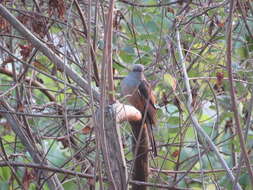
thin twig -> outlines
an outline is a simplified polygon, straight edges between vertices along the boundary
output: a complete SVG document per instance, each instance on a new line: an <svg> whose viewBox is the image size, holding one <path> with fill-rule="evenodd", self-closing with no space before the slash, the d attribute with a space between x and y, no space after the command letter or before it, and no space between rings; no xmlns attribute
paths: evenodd
<svg viewBox="0 0 253 190"><path fill-rule="evenodd" d="M179 3L183 3L184 1L186 2L190 2L187 0L181 0L175 1L168 3L159 3L150 5L146 4L147 5L143 4L140 4L133 2L129 0L130 1L126 0L119 0L120 2L136 7L141 7L145 8L152 7L165 7L175 4Z"/></svg>

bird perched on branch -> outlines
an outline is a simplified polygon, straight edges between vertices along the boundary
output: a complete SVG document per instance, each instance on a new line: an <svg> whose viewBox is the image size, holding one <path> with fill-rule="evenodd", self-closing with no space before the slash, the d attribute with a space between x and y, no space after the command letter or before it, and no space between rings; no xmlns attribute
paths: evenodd
<svg viewBox="0 0 253 190"><path fill-rule="evenodd" d="M132 70L123 80L121 84L121 92L123 96L126 96L129 103L140 111L147 127L148 134L150 143L152 148L153 155L157 157L157 152L156 145L153 133L153 127L155 126L156 122L156 114L157 108L156 110L155 104L156 100L151 88L150 84L147 81L144 75L144 66L140 64L135 64L132 69Z"/></svg>

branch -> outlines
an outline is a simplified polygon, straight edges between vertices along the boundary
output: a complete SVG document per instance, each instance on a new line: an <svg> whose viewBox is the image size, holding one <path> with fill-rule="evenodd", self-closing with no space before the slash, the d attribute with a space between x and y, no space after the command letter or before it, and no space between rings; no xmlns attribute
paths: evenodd
<svg viewBox="0 0 253 190"><path fill-rule="evenodd" d="M86 174L79 172L77 172L65 169L53 167L48 165L43 164L29 163L18 162L10 161L1 161L0 163L0 167L8 166L9 165L17 167L26 167L39 169L44 170L50 171L56 173L61 173L66 175L77 176L81 178L86 178L90 179L94 178L94 175L92 174ZM105 177L104 180L106 180Z"/></svg>
<svg viewBox="0 0 253 190"><path fill-rule="evenodd" d="M112 56L112 47L113 29L113 20L114 4L114 0L110 0L109 7L108 17L107 22L106 42L106 46L105 46L107 53L107 60L108 78L109 99L109 104L113 104L115 101L114 89L113 76Z"/></svg>
<svg viewBox="0 0 253 190"><path fill-rule="evenodd" d="M121 123L125 121L130 121L128 122L135 121L140 121L142 119L142 115L141 112L134 107L129 105L125 105L117 102L116 103L111 106L113 106L113 110L115 110L116 116L116 122Z"/></svg>
<svg viewBox="0 0 253 190"><path fill-rule="evenodd" d="M117 109L113 111L113 108L117 108L117 106L105 106L104 112L98 111L96 117L97 119L95 125L96 140L99 142L103 157L106 170L105 171L108 178L110 182L110 189L118 190L116 189L127 190L128 188L127 181L128 177L126 163L124 155L123 146L118 123L116 121ZM101 124L102 118L104 116L104 125Z"/></svg>
<svg viewBox="0 0 253 190"><path fill-rule="evenodd" d="M174 4L186 2L186 3L190 1L188 0L181 0L175 1L168 3L159 3L150 5L146 4L140 4L126 0L118 0L121 2L132 6L139 7L147 8L150 7L164 7L169 6Z"/></svg>
<svg viewBox="0 0 253 190"><path fill-rule="evenodd" d="M203 174L207 175L208 174L213 174L224 173L227 171L224 169L217 169L205 170L199 171L201 170L189 170L191 171L185 170L176 171L174 170L162 170L155 168L150 168L151 172L155 173L159 173L159 172L169 176L172 176L176 174L183 174L187 172L189 173L187 174L196 174L200 175ZM231 170L236 172L236 171L238 172L242 167L245 171L246 167L246 166L241 165L237 165L239 166L237 167L230 168ZM253 167L253 165L250 166Z"/></svg>
<svg viewBox="0 0 253 190"><path fill-rule="evenodd" d="M127 175L126 166L120 134L116 121L116 112L110 109L108 105L108 94L109 96L109 104L114 103L113 87L112 66L112 21L114 4L114 0L110 0L109 4L109 8L107 16L106 24L104 27L104 41L105 43L103 51L102 66L101 72L100 91L101 92L99 101L100 105L100 108L96 116L97 120L95 122L96 128L96 139L102 150L103 157L107 175L110 181L110 189L127 189ZM109 86L109 92L107 87Z"/></svg>

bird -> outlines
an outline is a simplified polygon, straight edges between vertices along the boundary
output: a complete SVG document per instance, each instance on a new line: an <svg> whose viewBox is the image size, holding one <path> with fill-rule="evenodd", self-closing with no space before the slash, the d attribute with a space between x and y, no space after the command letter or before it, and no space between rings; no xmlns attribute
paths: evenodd
<svg viewBox="0 0 253 190"><path fill-rule="evenodd" d="M152 152L155 158L157 155L156 143L155 141L153 133L153 127L155 127L156 123L156 119L157 109L155 106L156 100L155 96L149 83L146 79L144 73L144 66L140 64L136 64L132 66L132 71L122 80L121 85L121 96L122 94L126 98L128 102L142 113L142 116L146 125L147 125L147 130L151 147L152 147Z"/></svg>

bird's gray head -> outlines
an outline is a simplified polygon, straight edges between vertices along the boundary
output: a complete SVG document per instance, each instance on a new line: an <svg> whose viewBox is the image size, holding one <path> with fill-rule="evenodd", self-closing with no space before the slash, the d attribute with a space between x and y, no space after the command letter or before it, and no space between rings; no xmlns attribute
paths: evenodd
<svg viewBox="0 0 253 190"><path fill-rule="evenodd" d="M144 66L140 64L135 64L132 69L132 72L143 72L144 70Z"/></svg>

